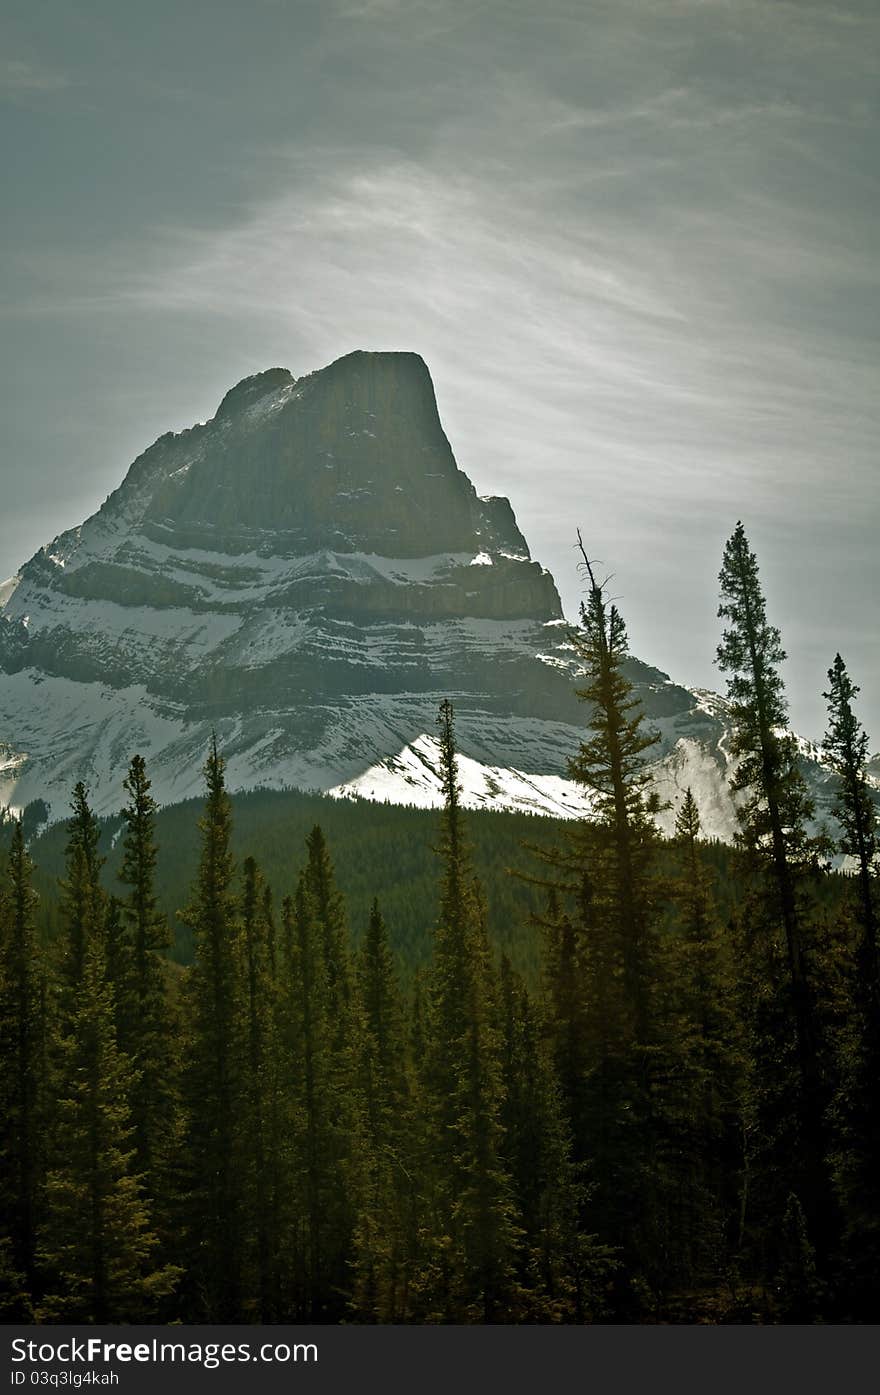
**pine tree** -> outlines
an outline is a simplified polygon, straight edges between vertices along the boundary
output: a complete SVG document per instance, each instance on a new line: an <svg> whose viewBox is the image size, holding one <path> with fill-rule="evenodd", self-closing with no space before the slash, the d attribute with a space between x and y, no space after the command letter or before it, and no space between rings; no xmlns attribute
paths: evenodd
<svg viewBox="0 0 880 1395"><path fill-rule="evenodd" d="M69 1034L62 1039L58 1110L60 1123L57 1152L46 1180L40 1252L47 1294L40 1308L40 1320L92 1322L148 1320L174 1285L180 1271L154 1263L157 1244L134 1165L128 1104L133 1076L130 1060L116 1046L112 989L107 978L103 942L94 935L86 941L80 980L72 997Z"/></svg>
<svg viewBox="0 0 880 1395"><path fill-rule="evenodd" d="M365 1150L363 1099L357 1071L362 1029L360 1006L355 997L351 942L345 903L337 885L331 855L322 830L317 824L306 839L307 861L303 873L303 890L314 919L323 958L323 975L314 974L314 983L321 986L316 1001L321 1021L319 1036L327 1038L328 1099L322 1107L332 1123L329 1157L331 1172L336 1174L331 1225L325 1227L323 1257L326 1282L337 1299L349 1291L351 1283L351 1249L369 1163Z"/></svg>
<svg viewBox="0 0 880 1395"><path fill-rule="evenodd" d="M36 1291L36 1228L44 1160L43 1115L46 1085L43 1067L45 1027L43 1012L43 958L34 923L37 898L32 888L33 867L25 847L21 820L14 823L6 873L6 895L0 899L0 1161L0 1244L8 1240L8 1277L19 1276L9 1293L0 1278L0 1310L20 1319L26 1315L27 1297Z"/></svg>
<svg viewBox="0 0 880 1395"><path fill-rule="evenodd" d="M157 856L154 830L156 809L143 757L134 755L124 785L129 800L122 812L125 828L120 879L127 890L120 909L126 932L129 968L125 997L117 1005L117 1022L120 1045L132 1059L136 1072L131 1103L137 1171L143 1175L147 1192L155 1204L163 1198L177 1130L176 1065L173 1049L173 1027L168 995L166 956L171 940L168 922L158 907L155 885Z"/></svg>
<svg viewBox="0 0 880 1395"><path fill-rule="evenodd" d="M581 628L570 636L586 675L586 683L576 694L589 708L588 726L591 734L570 763L570 776L592 792L594 820L601 834L608 911L612 918L621 968L624 1005L630 1016L635 1041L644 1046L650 1039L651 917L655 899L650 876L657 836L651 816L660 808L657 796L650 790L650 777L644 767L644 754L659 740L656 734L645 730L643 709L623 668L629 649L625 624L615 604L609 606L582 545L583 564L589 579L589 601L581 606Z"/></svg>
<svg viewBox="0 0 880 1395"><path fill-rule="evenodd" d="M563 1098L538 1013L526 988L504 956L501 967L501 1019L504 1085L502 1113L505 1157L510 1168L523 1234L520 1256L521 1283L529 1293L526 1314L535 1321L587 1321L601 1313L599 1288L610 1267L610 1253L597 1244L587 1228L588 1189L573 1158L571 1132L565 1116Z"/></svg>
<svg viewBox="0 0 880 1395"><path fill-rule="evenodd" d="M354 1140L352 1118L357 1083L352 1072L344 1082L340 1077L331 983L325 951L325 934L306 884L305 875L301 875L290 909L292 941L284 1006L286 1053L291 1073L293 1171L299 1182L292 1237L294 1298L294 1317L314 1321L335 1321L345 1312L354 1222L350 1168Z"/></svg>
<svg viewBox="0 0 880 1395"><path fill-rule="evenodd" d="M730 786L739 797L740 841L758 878L747 930L747 948L752 961L751 1013L763 1134L770 1146L764 1170L769 1212L782 1205L778 1189L786 1179L799 1195L812 1233L826 1236L823 1248L827 1253L831 1211L825 1155L824 1112L828 1101L813 983L815 968L807 897L817 848L806 830L813 809L798 764L796 743L787 728L787 707L780 667L785 657L779 629L769 624L756 561L740 521L726 545L720 577L721 597L719 616L728 621L715 660L727 675L734 729L729 752L738 759ZM782 929L782 946L777 945L777 928ZM797 1074L791 1082L789 1061Z"/></svg>
<svg viewBox="0 0 880 1395"><path fill-rule="evenodd" d="M669 949L668 977L672 1012L680 1019L668 1034L677 1044L677 1059L670 1061L678 1083L679 1114L673 1141L678 1179L671 1222L670 1253L678 1257L680 1281L690 1287L719 1281L729 1269L735 1247L743 1181L742 1141L745 1129L746 1086L744 1045L738 1015L732 946L721 925L715 905L712 883L700 851L701 822L693 790L688 786L674 823L679 870L671 888L676 914Z"/></svg>
<svg viewBox="0 0 880 1395"><path fill-rule="evenodd" d="M351 956L348 926L344 902L336 884L330 853L321 827L315 824L306 841L308 857L305 873L305 887L311 899L321 932L332 1010L338 1028L337 1045L342 1050L345 1045L345 1034L350 1025L348 1019L351 990Z"/></svg>
<svg viewBox="0 0 880 1395"><path fill-rule="evenodd" d="M857 934L856 952L849 982L851 1009L839 1041L840 1082L831 1113L835 1124L834 1178L844 1218L843 1261L847 1311L863 1320L876 1321L880 1306L880 1109L877 1098L877 1083L880 1072L880 985L877 944L877 885L878 855L875 808L867 780L868 739L852 707L858 693L839 654L829 672L828 728L823 745L825 755L841 782L833 810L842 829L837 850L855 860L857 894L852 908Z"/></svg>
<svg viewBox="0 0 880 1395"><path fill-rule="evenodd" d="M642 1300L634 1297L642 1274L662 1269L661 1240L655 1228L661 1208L657 1193L665 1181L652 1156L663 1106L663 1056L655 1001L660 975L658 931L660 900L654 862L658 840L652 815L660 808L645 768L645 754L658 738L644 728L644 713L625 671L628 643L624 621L616 605L609 605L579 537L583 568L590 588L581 610L581 627L569 636L585 675L576 696L587 705L588 736L569 765L570 773L592 796L592 818L569 828L564 845L542 855L553 871L549 885L556 895L545 923L547 954L545 976L550 1013L549 1029L572 1122L577 1162L588 1163L594 1187L592 1209L599 1237L622 1252L619 1316L633 1315Z"/></svg>
<svg viewBox="0 0 880 1395"><path fill-rule="evenodd" d="M278 986L275 974L271 914L271 897L253 857L244 859L241 918L245 984L241 1002L242 1020L240 1034L247 1060L246 1084L241 1103L240 1127L244 1146L245 1189L243 1199L245 1227L254 1279L253 1313L261 1322L279 1321L282 1280L281 1237L283 1193L287 1183L287 1144L285 1124L284 1067L281 1057Z"/></svg>
<svg viewBox="0 0 880 1395"><path fill-rule="evenodd" d="M868 737L853 709L853 702L860 690L851 680L841 657L838 653L828 674L829 690L824 695L828 703L828 729L823 742L823 753L839 777L840 786L833 811L842 829L838 850L856 860L859 897L858 918L861 928L859 964L861 978L875 1013L880 1013L880 968L877 941L878 901L877 883L878 857L875 804L869 789L866 769L869 753Z"/></svg>
<svg viewBox="0 0 880 1395"><path fill-rule="evenodd" d="M237 1120L241 1094L240 1063L237 1034L242 976L240 927L236 916L231 848L231 806L225 787L224 764L214 739L205 769L207 791L204 814L200 822L202 848L197 882L184 917L194 932L195 956L188 983L187 1006L189 1028L188 1055L183 1083L186 1112L186 1144L189 1186L184 1217L189 1239L189 1279L196 1289L195 1308L209 1321L234 1321L240 1318L242 1253L240 1202L241 1196Z"/></svg>
<svg viewBox="0 0 880 1395"><path fill-rule="evenodd" d="M362 1018L358 1054L358 1075L363 1103L364 1143L364 1180L355 1238L354 1311L363 1321L404 1322L409 1314L409 1292L418 1250L418 1215L412 1087L407 1064L403 1005L385 923L375 899L358 957L356 978Z"/></svg>
<svg viewBox="0 0 880 1395"><path fill-rule="evenodd" d="M64 930L61 967L61 980L68 998L75 993L81 980L86 948L91 937L102 932L107 897L100 884L100 874L104 859L99 853L100 828L88 804L88 792L81 781L75 787L71 804L72 816L68 824L68 840L66 850L66 877L61 883L61 913Z"/></svg>
<svg viewBox="0 0 880 1395"><path fill-rule="evenodd" d="M511 1179L503 1157L503 1082L495 987L481 895L472 874L462 827L452 704L442 702L439 717L442 784L445 798L440 856L443 868L440 911L431 969L423 1085L428 1125L426 1169L430 1166L431 1194L430 1241L423 1282L427 1319L444 1321L502 1321L516 1318L522 1297L516 1275L516 1254L520 1236Z"/></svg>

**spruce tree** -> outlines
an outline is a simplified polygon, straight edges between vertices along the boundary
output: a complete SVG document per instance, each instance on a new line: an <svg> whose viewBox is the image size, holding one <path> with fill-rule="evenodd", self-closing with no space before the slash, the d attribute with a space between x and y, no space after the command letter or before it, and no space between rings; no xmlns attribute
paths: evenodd
<svg viewBox="0 0 880 1395"><path fill-rule="evenodd" d="M148 1320L173 1288L179 1273L173 1266L156 1264L157 1243L134 1164L129 1107L133 1076L130 1060L117 1048L112 987L108 983L103 942L93 935L86 941L81 974L70 1005L70 1033L61 1040L56 1151L46 1181L39 1252L46 1294L38 1313L42 1321L108 1322Z"/></svg>
<svg viewBox="0 0 880 1395"><path fill-rule="evenodd" d="M511 1173L523 1235L518 1255L523 1291L529 1293L524 1312L533 1321L587 1321L601 1314L600 1286L611 1265L611 1254L597 1243L588 1228L588 1189L573 1157L571 1131L565 1115L564 1101L539 1013L526 988L504 956L501 967L501 1020L504 1093L502 1112L504 1151Z"/></svg>
<svg viewBox="0 0 880 1395"><path fill-rule="evenodd" d="M173 1048L173 1022L169 1003L166 958L171 940L169 925L156 900L155 804L143 757L134 755L124 785L129 800L122 811L125 828L120 879L126 889L120 910L126 933L129 971L125 997L116 1008L120 1046L131 1056L136 1072L131 1104L137 1170L144 1176L147 1193L155 1203L163 1198L177 1129L176 1064Z"/></svg>
<svg viewBox="0 0 880 1395"><path fill-rule="evenodd" d="M834 811L840 826L839 851L854 860L856 891L851 908L856 930L855 955L849 982L850 1011L839 1040L840 1081L831 1112L835 1126L834 1177L844 1219L842 1279L845 1292L845 1312L862 1320L876 1321L880 1308L880 1110L876 1087L880 1072L880 980L878 976L877 920L878 916L876 810L867 779L868 739L852 706L859 692L838 653L828 675L828 728L823 744L824 755L840 779Z"/></svg>
<svg viewBox="0 0 880 1395"><path fill-rule="evenodd" d="M690 1287L721 1282L733 1263L743 1182L742 1140L747 1126L745 1052L737 1009L735 969L731 943L718 916L712 882L700 851L701 821L693 790L688 786L674 823L678 873L670 888L675 909L669 944L668 982L671 1013L679 1019L668 1034L677 1044L676 1060L671 1061L676 1076L679 1105L678 1124L672 1140L678 1179L670 1225L670 1256L677 1258L680 1284Z"/></svg>
<svg viewBox="0 0 880 1395"><path fill-rule="evenodd" d="M305 887L310 897L321 932L332 1010L337 1026L337 1045L340 1050L345 1050L345 1037L350 1024L348 1020L350 1002L352 969L348 925L344 902L336 884L332 862L324 833L319 825L315 825L306 841L308 857L305 873Z"/></svg>
<svg viewBox="0 0 880 1395"><path fill-rule="evenodd" d="M331 855L321 826L315 825L306 839L307 861L303 873L303 890L314 918L323 957L323 976L314 980L322 986L317 1000L324 1015L322 1027L329 1048L328 1067L329 1116L332 1120L331 1167L337 1173L332 1222L324 1234L329 1243L323 1250L326 1278L339 1297L351 1289L351 1247L368 1168L364 1130L363 1099L358 1076L358 1062L362 1032L361 1010L354 991L354 975L349 928L345 903L337 885Z"/></svg>
<svg viewBox="0 0 880 1395"><path fill-rule="evenodd" d="M663 1057L656 1006L660 973L658 930L660 899L655 863L658 839L652 815L660 808L645 767L645 754L658 739L645 728L644 713L626 672L628 644L624 621L616 605L610 604L578 537L589 593L581 608L581 627L569 635L584 676L576 695L587 707L588 736L569 764L570 774L592 795L592 817L567 829L565 844L542 855L551 868L551 913L545 919L550 1030L573 1125L577 1162L589 1165L594 1188L592 1209L600 1239L620 1250L622 1264L618 1316L638 1312L640 1275L656 1275L662 1267L662 1243L654 1228L661 1209L658 1193L665 1180L653 1156L663 1104Z"/></svg>
<svg viewBox="0 0 880 1395"><path fill-rule="evenodd" d="M757 878L748 918L746 947L751 961L750 1013L758 1071L762 1133L769 1145L763 1174L768 1193L767 1212L781 1211L784 1182L799 1195L811 1232L827 1253L831 1211L825 1154L826 1142L824 1115L828 1100L813 982L815 969L808 899L817 852L806 825L814 810L798 765L797 744L787 728L787 707L780 667L785 658L779 630L768 622L756 559L740 521L725 548L721 572L719 616L727 622L715 661L726 674L734 731L729 751L737 760L730 788L739 798L740 841Z"/></svg>
<svg viewBox="0 0 880 1395"><path fill-rule="evenodd" d="M495 985L481 894L473 876L462 826L452 703L442 702L439 717L442 788L445 796L440 854L442 865L440 916L434 938L427 1017L423 1086L428 1125L425 1170L430 1179L430 1239L423 1277L424 1318L443 1321L511 1321L519 1314L522 1297L516 1273L516 1255L520 1237L511 1178L503 1156L503 1080Z"/></svg>
<svg viewBox="0 0 880 1395"><path fill-rule="evenodd" d="M60 970L62 986L66 990L63 1005L73 997L81 980L86 948L91 937L103 932L103 921L106 909L106 895L100 883L100 874L104 861L99 852L100 826L88 803L88 792L83 783L78 782L73 792L66 850L66 876L60 883L61 899L61 917L64 930Z"/></svg>
<svg viewBox="0 0 880 1395"><path fill-rule="evenodd" d="M19 1276L10 1293L0 1279L0 1308L9 1318L26 1316L26 1301L36 1290L36 1232L44 1158L43 1108L45 1103L43 958L34 923L37 898L32 888L33 867L25 846L21 820L14 823L5 876L5 895L0 891L0 1162L0 1244L8 1242L7 1277Z"/></svg>
<svg viewBox="0 0 880 1395"><path fill-rule="evenodd" d="M588 727L591 733L569 765L571 777L592 792L594 821L601 835L606 885L603 890L613 922L620 964L625 1009L630 1016L635 1041L643 1045L649 1041L652 920L655 898L651 877L656 838L652 815L660 807L644 765L645 752L657 743L657 735L645 729L643 708L624 669L628 646L625 624L616 604L608 604L582 545L583 565L589 579L589 599L581 607L581 628L571 634L572 643L585 671L586 682L576 694L589 708Z"/></svg>
<svg viewBox="0 0 880 1395"><path fill-rule="evenodd" d="M868 738L852 706L860 690L852 681L841 657L838 653L828 674L829 689L824 695L828 704L828 729L823 741L823 754L838 776L840 784L833 811L840 825L839 851L855 860L859 896L857 914L861 930L859 953L860 975L873 1011L880 1014L880 968L877 941L878 901L877 881L878 867L878 846L876 832L876 806L869 787L866 768L869 754Z"/></svg>
<svg viewBox="0 0 880 1395"><path fill-rule="evenodd" d="M356 978L361 1016L358 1055L358 1075L363 1106L364 1170L355 1240L354 1311L362 1321L404 1322L409 1315L409 1296L418 1246L418 1189L416 1175L412 1084L408 1073L403 1005L387 929L375 899L357 959Z"/></svg>
<svg viewBox="0 0 880 1395"><path fill-rule="evenodd" d="M283 1065L279 1029L279 1004L271 935L271 899L255 860L250 856L244 860L241 914L244 984L240 1007L242 1016L240 1035L246 1055L246 1084L242 1095L240 1125L245 1152L243 1209L252 1280L254 1316L263 1322L279 1321L282 1280L281 1239L283 1193L287 1184L287 1149Z"/></svg>
<svg viewBox="0 0 880 1395"><path fill-rule="evenodd" d="M353 1145L352 1113L357 1086L353 1071L344 1082L340 1074L336 1021L332 1012L334 997L325 950L325 934L302 874L290 907L292 940L284 1005L286 1055L291 1073L293 1175L299 1180L291 1235L294 1318L316 1321L337 1321L346 1310L350 1279L349 1267L354 1221L351 1169Z"/></svg>
<svg viewBox="0 0 880 1395"><path fill-rule="evenodd" d="M205 770L207 793L201 824L202 847L197 880L184 919L194 932L195 954L187 988L188 1043L183 1085L186 1114L186 1158L189 1181L183 1219L188 1235L189 1279L193 1286L196 1311L208 1321L237 1321L240 1317L242 1264L241 1197L237 1118L241 1099L240 1057L237 1029L239 1023L242 970L241 938L233 885L233 860L230 846L232 814L224 777L224 765L214 738Z"/></svg>

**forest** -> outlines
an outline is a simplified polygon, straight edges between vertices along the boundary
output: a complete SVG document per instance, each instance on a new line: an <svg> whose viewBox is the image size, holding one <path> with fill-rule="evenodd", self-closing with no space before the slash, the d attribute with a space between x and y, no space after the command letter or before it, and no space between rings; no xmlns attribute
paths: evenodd
<svg viewBox="0 0 880 1395"><path fill-rule="evenodd" d="M21 819L5 818L0 846L0 1318L7 1322L440 1323L860 1323L880 1321L880 1046L876 810L855 686L839 653L829 667L824 758L836 776L835 828L818 832L787 719L781 634L768 618L755 555L739 523L721 561L718 661L732 706L736 847L707 844L691 790L682 799L671 840L660 837L645 759L655 741L625 673L627 628L582 551L586 596L571 636L582 668L584 736L569 773L594 794L594 818L569 822L471 814L460 807L453 703L438 710L445 807L438 813L359 808L265 794L230 797L216 741L207 754L203 805L158 811L143 757L132 754L114 847L78 783L67 823L36 839ZM382 900L389 860L398 866L392 914ZM185 846L197 861L187 885Z"/></svg>

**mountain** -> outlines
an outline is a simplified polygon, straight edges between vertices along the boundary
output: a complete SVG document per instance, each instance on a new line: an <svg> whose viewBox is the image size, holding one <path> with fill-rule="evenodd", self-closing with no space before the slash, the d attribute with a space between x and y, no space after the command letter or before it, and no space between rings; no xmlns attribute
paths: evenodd
<svg viewBox="0 0 880 1395"><path fill-rule="evenodd" d="M213 730L226 757L230 789L290 786L422 804L439 802L435 724L439 700L448 695L455 704L466 803L565 814L589 811L583 792L565 779L567 759L581 738L583 713L574 695L577 668L554 580L531 556L507 498L480 497L456 462L442 427L427 366L416 354L355 352L300 380L278 367L246 379L227 393L210 422L161 437L132 464L123 482L94 516L41 549L0 591L0 803L21 807L40 798L62 818L75 780L84 779L99 813L118 809L127 762L136 750L146 756L158 800L169 804L201 792L201 769ZM730 838L735 820L727 789L727 710L723 698L678 685L634 658L629 672L661 737L653 770L659 788L675 804L688 783L698 793L707 834ZM827 775L805 742L803 757L814 787L826 798Z"/></svg>

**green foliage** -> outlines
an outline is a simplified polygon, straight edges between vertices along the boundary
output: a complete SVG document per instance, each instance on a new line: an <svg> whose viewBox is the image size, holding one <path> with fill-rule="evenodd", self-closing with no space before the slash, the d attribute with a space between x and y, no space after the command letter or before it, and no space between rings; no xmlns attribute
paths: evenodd
<svg viewBox="0 0 880 1395"><path fill-rule="evenodd" d="M0 1312L21 1316L28 1308L22 1302L21 1294L34 1292L36 1284L36 1229L44 1159L43 1131L46 1084L45 1075L44 964L35 929L36 898L31 886L32 864L25 848L21 821L14 825L3 890L0 894L0 1164L0 1242L4 1247L0 1268Z"/></svg>
<svg viewBox="0 0 880 1395"><path fill-rule="evenodd" d="M65 855L67 877L60 883L61 899L60 911L64 934L61 971L62 981L68 991L67 1000L71 1001L82 978L86 951L91 940L102 933L107 896L100 883L100 872L104 860L99 853L100 827L88 804L88 792L81 782L75 786L71 806L72 816L68 824L68 836Z"/></svg>
<svg viewBox="0 0 880 1395"><path fill-rule="evenodd" d="M859 693L838 653L828 675L828 728L823 745L825 754L840 779L834 810L841 830L837 848L855 862L855 891L850 912L856 954L844 981L852 1011L842 1014L837 1036L838 1082L831 1113L834 1130L833 1173L837 1198L842 1212L841 1283L846 1292L849 1313L868 1320L880 1303L880 1119L877 1104L877 1082L880 1071L880 970L877 947L877 862L876 815L867 780L868 739L853 709L853 702Z"/></svg>
<svg viewBox="0 0 880 1395"><path fill-rule="evenodd" d="M176 1025L168 996L166 956L171 940L167 919L158 907L156 885L155 803L143 758L137 755L132 760L124 786L129 799L122 813L125 830L122 842L123 853L119 876L126 893L112 912L120 921L118 967L110 973L116 991L118 1044L131 1058L135 1071L131 1097L131 1110L136 1166L164 1233L170 1223L169 1172L179 1139L178 1070L174 1047Z"/></svg>
<svg viewBox="0 0 880 1395"><path fill-rule="evenodd" d="M570 771L593 795L594 819L570 823L461 810L452 704L440 707L443 814L276 791L237 796L234 814L216 742L207 757L205 806L156 810L143 760L132 758L120 819L97 821L79 784L69 824L34 837L39 820L0 819L0 1309L9 1321L452 1322L875 1322L880 1314L880 1013L877 1008L875 815L866 774L867 740L852 709L857 692L838 655L829 674L827 758L837 773L838 842L856 876L829 874L807 825L809 808L786 723L780 634L768 622L754 557L739 524L723 557L720 662L730 679L741 834L737 851L703 841L694 794L686 790L671 841L659 838L644 760L653 743L628 680L626 628L583 556L590 589L572 643L581 662L586 735ZM526 864L525 844L540 860L540 876L507 873ZM168 919L186 903L174 947Z"/></svg>
<svg viewBox="0 0 880 1395"><path fill-rule="evenodd" d="M442 703L439 717L441 760L445 805L442 823L440 910L428 983L424 1062L421 1074L421 1100L426 1119L423 1171L427 1181L430 1231L421 1278L422 1317L430 1321L511 1321L519 1315L521 1300L514 1262L520 1235L512 1182L503 1154L501 1046L494 983L480 888L473 878L462 826L451 703Z"/></svg>
<svg viewBox="0 0 880 1395"><path fill-rule="evenodd" d="M238 1035L241 983L241 939L233 886L233 861L230 847L231 807L224 780L224 765L214 742L205 770L207 791L204 814L200 822L202 850L197 880L186 918L194 933L195 958L186 988L184 1008L188 1031L183 1079L188 1174L184 1215L189 1244L189 1279L195 1290L194 1302L208 1321L231 1321L239 1311L242 1258L240 1217L241 1195L236 1138L236 1116L242 1089Z"/></svg>
<svg viewBox="0 0 880 1395"><path fill-rule="evenodd" d="M718 614L728 622L716 655L718 664L726 672L735 726L730 752L740 759L731 780L731 790L743 797L738 811L751 893L743 915L741 953L748 998L744 1004L755 1062L756 1135L761 1139L754 1161L766 1199L757 1217L762 1235L790 1189L798 1193L814 1234L826 1256L830 1239L831 1202L827 1161L826 1113L830 1092L828 1049L819 1008L818 931L813 891L822 844L808 835L807 822L813 811L798 765L795 739L786 728L787 706L779 667L785 657L779 630L769 624L755 557L740 522L726 545L720 577L721 601Z"/></svg>
<svg viewBox="0 0 880 1395"><path fill-rule="evenodd" d="M45 1292L37 1313L40 1320L92 1322L148 1320L173 1288L180 1271L173 1266L155 1264L157 1246L138 1176L134 1173L128 1101L132 1084L132 1064L116 1045L112 988L108 982L102 940L95 936L87 942L80 981L72 999L69 1034L60 1040L58 1127L54 1152L45 1181L40 1246Z"/></svg>

